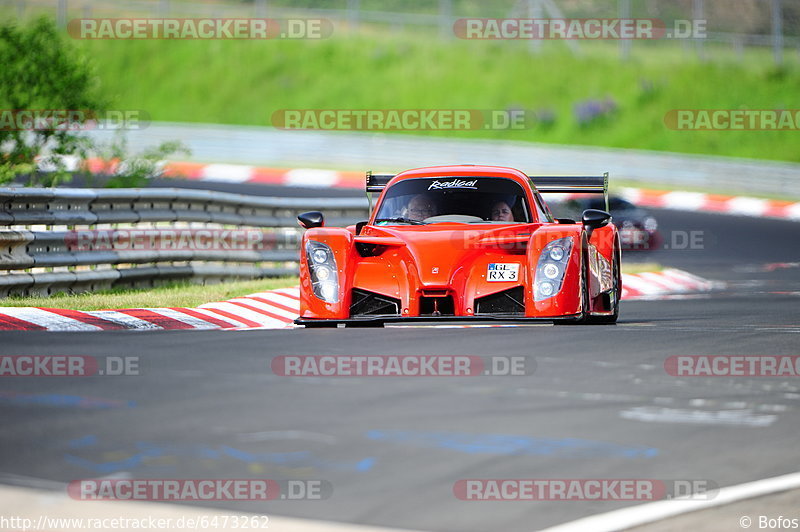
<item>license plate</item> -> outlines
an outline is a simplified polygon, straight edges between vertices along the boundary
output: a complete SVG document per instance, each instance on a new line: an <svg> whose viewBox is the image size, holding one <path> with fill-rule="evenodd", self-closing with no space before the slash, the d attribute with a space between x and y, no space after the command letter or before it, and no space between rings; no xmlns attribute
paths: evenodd
<svg viewBox="0 0 800 532"><path fill-rule="evenodd" d="M487 274L487 281L492 282L514 282L518 281L520 263L492 263L488 265Z"/></svg>

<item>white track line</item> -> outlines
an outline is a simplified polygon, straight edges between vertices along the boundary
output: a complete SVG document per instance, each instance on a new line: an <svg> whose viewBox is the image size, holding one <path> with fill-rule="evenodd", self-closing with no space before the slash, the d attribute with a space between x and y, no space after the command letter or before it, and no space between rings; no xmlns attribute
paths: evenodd
<svg viewBox="0 0 800 532"><path fill-rule="evenodd" d="M613 532L639 526L679 515L725 505L739 501L790 490L800 488L800 471L789 474L723 488L721 488L715 498L708 500L695 500L679 498L643 504L595 515L545 529L540 532L583 532L589 530L593 532Z"/></svg>

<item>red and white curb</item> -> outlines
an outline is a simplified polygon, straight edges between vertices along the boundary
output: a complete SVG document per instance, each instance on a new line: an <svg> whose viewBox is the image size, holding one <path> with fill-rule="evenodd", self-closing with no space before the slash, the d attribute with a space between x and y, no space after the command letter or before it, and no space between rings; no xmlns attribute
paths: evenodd
<svg viewBox="0 0 800 532"><path fill-rule="evenodd" d="M88 311L31 307L12 307L0 308L0 330L78 331L123 330L144 330L225 329L230 330L291 328L299 312L299 288L295 287L255 293L221 302L206 303L196 308L152 308ZM666 269L657 273L623 274L623 285L622 298L627 300L664 298L679 294L698 293L720 288L720 283L709 281L680 270Z"/></svg>
<svg viewBox="0 0 800 532"><path fill-rule="evenodd" d="M149 308L91 311L83 311L29 307L12 307L0 308L0 330L80 331L119 330L245 329L259 328L273 329L291 327L299 312L299 289L295 287L256 293L222 302L207 303L195 308Z"/></svg>
<svg viewBox="0 0 800 532"><path fill-rule="evenodd" d="M725 284L717 281L710 281L682 270L668 268L658 272L646 272L635 274L627 274L623 273L622 278L623 287L621 297L626 300L660 299L671 296L701 293L723 288Z"/></svg>
<svg viewBox="0 0 800 532"><path fill-rule="evenodd" d="M634 188L623 188L620 195L638 206L700 212L710 212L733 215L774 218L800 221L800 202L764 199L742 196L733 196L692 192L651 190Z"/></svg>
<svg viewBox="0 0 800 532"><path fill-rule="evenodd" d="M162 163L163 176L195 180L223 182L240 184L244 183L299 187L324 188L363 188L365 184L365 172L342 171L323 169L261 167L237 164L214 164L194 162L177 162L171 161ZM97 174L107 174L116 172L116 163L90 158L87 162L89 172ZM68 170L78 171L79 158L67 156L62 158ZM42 166L45 171L49 168Z"/></svg>

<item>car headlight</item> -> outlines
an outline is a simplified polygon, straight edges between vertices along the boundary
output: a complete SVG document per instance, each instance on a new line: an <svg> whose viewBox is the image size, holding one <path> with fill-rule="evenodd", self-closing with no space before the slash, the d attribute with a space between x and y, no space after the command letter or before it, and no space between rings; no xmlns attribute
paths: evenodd
<svg viewBox="0 0 800 532"><path fill-rule="evenodd" d="M317 277L320 281L325 281L329 279L331 274L330 269L324 266L315 266L315 270Z"/></svg>
<svg viewBox="0 0 800 532"><path fill-rule="evenodd" d="M329 246L323 243L309 240L306 244L306 256L314 295L329 303L337 303L339 300L339 291L337 271L337 267L333 252Z"/></svg>
<svg viewBox="0 0 800 532"><path fill-rule="evenodd" d="M656 231L658 226L657 221L652 217L647 217L644 221L643 226L646 231L651 232Z"/></svg>
<svg viewBox="0 0 800 532"><path fill-rule="evenodd" d="M320 294L323 299L327 301L334 302L338 301L338 290L336 286L330 283L325 283L320 286Z"/></svg>
<svg viewBox="0 0 800 532"><path fill-rule="evenodd" d="M540 301L552 297L560 291L568 263L572 244L572 237L566 237L549 242L543 249L540 255L538 262L534 280L534 301Z"/></svg>
<svg viewBox="0 0 800 532"><path fill-rule="evenodd" d="M316 248L311 254L313 261L318 264L324 264L328 259L328 252L324 249L320 248Z"/></svg>
<svg viewBox="0 0 800 532"><path fill-rule="evenodd" d="M551 297L554 292L554 287L552 283L544 281L538 284L539 293L546 297Z"/></svg>
<svg viewBox="0 0 800 532"><path fill-rule="evenodd" d="M564 248L560 246L554 246L550 249L549 254L550 258L554 261L561 261L565 254Z"/></svg>
<svg viewBox="0 0 800 532"><path fill-rule="evenodd" d="M542 269L544 276L549 279L554 279L558 277L560 272L559 268L555 264L551 263L546 263Z"/></svg>

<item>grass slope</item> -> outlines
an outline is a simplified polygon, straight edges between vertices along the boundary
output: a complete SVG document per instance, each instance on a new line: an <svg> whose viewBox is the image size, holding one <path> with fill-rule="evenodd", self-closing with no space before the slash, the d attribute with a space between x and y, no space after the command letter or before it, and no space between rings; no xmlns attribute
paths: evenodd
<svg viewBox="0 0 800 532"><path fill-rule="evenodd" d="M296 286L300 281L295 277L245 281L232 281L221 284L199 285L180 283L144 290L118 289L88 294L70 295L61 293L48 297L14 297L1 300L0 307L33 307L56 308L79 310L96 310L159 307L195 307L208 302L224 301L229 299L267 290Z"/></svg>
<svg viewBox="0 0 800 532"><path fill-rule="evenodd" d="M548 109L556 115L553 124L520 131L475 131L454 133L462 137L484 137L557 143L621 147L799 161L798 131L673 131L664 126L664 115L671 109L703 108L722 109L796 109L800 71L793 57L789 66L776 70L767 50L745 52L739 59L724 50L706 49L716 62L704 63L670 43L636 43L630 61L620 61L615 43L581 43L584 53L576 58L561 43L545 43L540 54L531 54L526 43L487 41L436 41L403 33L392 35L335 36L325 40L225 41L75 41L95 60L98 75L119 109L145 109L155 120L260 125L270 125L272 113L278 109L317 108L347 108ZM578 125L574 106L588 99L613 99L618 110L587 125Z"/></svg>

